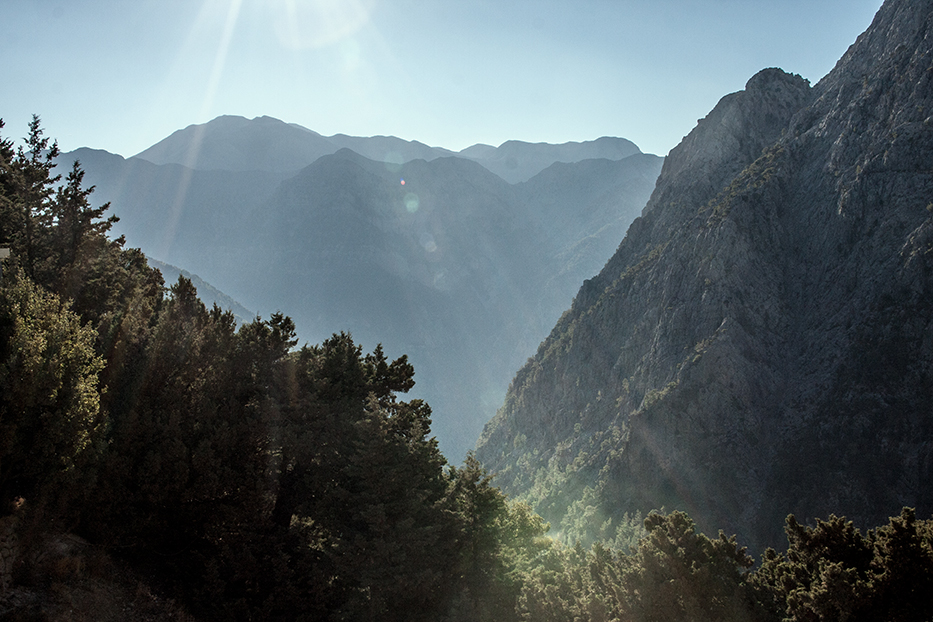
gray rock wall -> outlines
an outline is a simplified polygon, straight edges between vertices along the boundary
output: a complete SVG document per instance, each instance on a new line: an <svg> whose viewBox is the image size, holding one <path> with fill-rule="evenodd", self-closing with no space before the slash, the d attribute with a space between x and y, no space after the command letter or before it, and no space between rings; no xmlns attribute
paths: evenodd
<svg viewBox="0 0 933 622"><path fill-rule="evenodd" d="M836 512L871 527L909 504L929 513L933 416L933 253L931 244L933 115L931 6L923 1L891 0L828 76L812 89L800 78L772 68L755 75L743 91L725 97L667 158L654 194L605 268L582 286L573 304L531 361L515 377L504 406L485 430L476 452L507 492L530 499L559 529L570 529L565 510L585 497L602 519L660 507L687 509L703 529L736 532L754 547L780 545L783 517L794 511L802 519Z"/></svg>

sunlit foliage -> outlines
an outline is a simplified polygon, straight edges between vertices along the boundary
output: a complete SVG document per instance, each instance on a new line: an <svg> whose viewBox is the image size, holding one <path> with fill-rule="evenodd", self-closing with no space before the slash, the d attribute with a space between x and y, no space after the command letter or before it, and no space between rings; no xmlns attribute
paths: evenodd
<svg viewBox="0 0 933 622"><path fill-rule="evenodd" d="M759 569L733 537L708 538L684 512L650 513L638 528L638 516L604 516L596 511L597 491L588 491L577 505L561 510L563 528L598 541L589 549L548 537L549 526L525 504L509 500L472 454L462 466L448 466L431 434L431 408L421 400L400 398L414 386L414 369L405 356L390 360L380 346L366 355L346 332L300 349L293 322L281 312L238 326L230 313L201 303L191 282L183 277L167 290L142 253L106 236L114 220L105 206L93 208L77 162L62 184L52 168L58 148L46 140L36 117L24 148L0 137L0 246L12 249L0 288L0 502L17 510L24 531L70 529L143 571L203 620L562 621L928 620L933 612L933 523L917 519L911 509L863 536L850 522L834 517L808 528L789 517L787 553L766 552ZM541 484L568 484L585 461L583 454L558 476L542 475ZM38 557L24 545L19 564Z"/></svg>

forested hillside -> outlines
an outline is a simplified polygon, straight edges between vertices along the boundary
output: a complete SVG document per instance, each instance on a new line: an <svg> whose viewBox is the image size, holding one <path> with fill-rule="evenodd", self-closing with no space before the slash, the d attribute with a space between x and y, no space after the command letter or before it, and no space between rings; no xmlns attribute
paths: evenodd
<svg viewBox="0 0 933 622"><path fill-rule="evenodd" d="M108 206L92 208L78 163L61 186L52 173L57 152L34 119L25 148L1 141L2 239L9 244L0 303L0 495L13 513L3 519L16 541L0 569L4 590L14 582L37 588L72 571L57 555L49 568L42 553L50 536L68 530L146 570L196 614L212 619L437 619L454 609L479 607L479 594L491 594L490 606L513 608L516 588L507 576L519 559L541 546L544 524L523 506L508 503L474 461L449 469L430 432L431 408L421 400L401 401L398 396L412 388L414 371L405 356L390 361L379 347L365 355L348 334L337 334L320 345L298 348L293 322L281 313L236 327L232 313L204 307L190 281L182 277L166 292L160 275L140 252L106 236L114 220L104 217Z"/></svg>
<svg viewBox="0 0 933 622"><path fill-rule="evenodd" d="M314 345L302 342L287 309L238 324L231 312L203 305L189 278L167 284L142 251L113 236L116 219L88 185L79 161L57 175L58 150L34 116L22 145L0 138L0 620L282 620L471 622L929 620L933 617L933 548L931 436L933 409L933 173L933 8L924 0L888 0L869 29L819 85L776 69L765 70L719 104L667 159L654 195L601 272L582 286L572 306L514 381L505 405L463 464L448 464L435 439L432 407L410 394L425 378L400 346L369 346L339 330ZM279 237L300 231L325 243L335 264L351 241L358 251L344 268L365 274L371 299L336 279L320 279L326 300L428 306L420 322L452 309L441 285L458 283L477 303L532 293L530 284L476 278L516 254L540 252L529 239L514 248L497 235L517 222L533 222L540 241L562 237L565 266L612 239L613 187L627 179L615 166L596 160L552 167L526 183L508 184L475 163L447 158L413 162L396 171L349 151L328 155L293 176L197 171L230 183L215 195L202 185L200 217L219 219L215 208L238 193L272 192L282 211L261 223ZM189 199L163 185L197 175L180 165L137 164L147 185L137 191L166 202L158 233L175 235ZM466 231L468 220L482 220L470 265L428 253L470 243L441 236ZM605 184L578 196L586 209L564 212L558 190L574 179L603 179ZM283 264L323 250L256 246ZM572 273L529 267L543 290ZM538 206L537 220L494 208ZM401 282L418 285L410 299L391 289ZM451 335L434 325L437 348ZM525 192L519 204L494 199Z"/></svg>
<svg viewBox="0 0 933 622"><path fill-rule="evenodd" d="M534 356L516 375L503 408L485 430L476 453L507 493L526 500L558 529L584 538L613 537L622 516L661 507L688 510L703 529L727 528L758 547L780 543L779 519L791 512L808 519L840 511L867 528L909 504L925 515L933 511L933 245L933 178L930 171L933 125L933 5L921 0L889 0L832 71L813 88L800 77L770 68L752 77L743 91L726 96L668 156L651 199L603 270L582 285L572 305Z"/></svg>
<svg viewBox="0 0 933 622"><path fill-rule="evenodd" d="M423 620L427 621L698 620L927 619L933 609L933 522L918 520L911 509L866 535L836 517L807 528L788 518L786 555L767 550L759 570L734 537L707 538L684 513L651 514L629 530L625 546L566 547L547 537L548 525L526 505L509 501L471 455L461 467L448 466L431 435L431 408L422 401L400 399L414 384L414 370L404 355L392 360L378 346L368 355L344 332L315 345L298 348L294 324L282 313L236 326L232 313L204 306L184 276L168 289L143 254L109 237L108 205L93 207L78 163L63 181L52 175L57 146L48 142L35 118L24 147L0 137L0 240L9 249L0 286L0 526L0 618L14 620Z"/></svg>

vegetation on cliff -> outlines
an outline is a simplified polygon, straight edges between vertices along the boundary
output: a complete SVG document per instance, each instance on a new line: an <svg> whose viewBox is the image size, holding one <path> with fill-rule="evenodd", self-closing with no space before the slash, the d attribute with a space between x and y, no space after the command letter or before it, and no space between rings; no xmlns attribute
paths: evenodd
<svg viewBox="0 0 933 622"><path fill-rule="evenodd" d="M682 513L622 516L614 541L588 550L546 537L549 527L529 506L507 499L472 454L461 467L448 466L430 432L430 406L399 397L413 387L414 370L404 356L390 361L380 346L366 355L347 333L298 349L294 325L283 313L237 326L231 313L203 305L190 281L182 277L168 290L142 254L108 238L107 205L93 209L77 163L62 186L50 166L55 154L35 118L24 149L0 137L0 204L3 241L10 249L0 288L0 495L9 508L0 519L0 615L7 619L152 619L180 617L226 620L670 620L810 620L828 616L903 619L930 614L933 589L933 522L917 520L911 510L865 536L837 517L808 528L788 519L788 552L767 551L758 570L734 536L709 539ZM577 504L569 512L590 521L590 507Z"/></svg>
<svg viewBox="0 0 933 622"><path fill-rule="evenodd" d="M866 530L908 505L924 515L933 511L933 313L933 213L929 210L933 145L933 11L928 1L889 0L832 71L812 88L805 79L772 67L753 76L742 91L726 96L667 157L652 197L601 272L583 283L572 305L531 360L516 374L502 408L485 429L475 453L507 494L527 502L569 539L627 538L627 524L619 517L641 515L657 507L688 511L702 530L727 529L758 550L781 543L780 521L791 512L805 520L841 513Z"/></svg>

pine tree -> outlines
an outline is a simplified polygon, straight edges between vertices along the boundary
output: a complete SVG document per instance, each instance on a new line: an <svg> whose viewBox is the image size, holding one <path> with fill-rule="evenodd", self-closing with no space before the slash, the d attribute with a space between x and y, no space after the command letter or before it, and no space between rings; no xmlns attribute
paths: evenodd
<svg viewBox="0 0 933 622"><path fill-rule="evenodd" d="M862 535L851 521L831 515L828 520L817 520L814 527L802 526L793 515L788 517L785 528L789 548L784 555L769 549L765 554L761 568L754 573L753 582L758 591L758 596L774 620L802 621L834 619L858 621L886 620L895 621L926 621L933 615L933 521L917 521L913 509L904 508L900 516L892 518L888 524Z"/></svg>
<svg viewBox="0 0 933 622"><path fill-rule="evenodd" d="M249 366L238 367L240 342L232 315L215 307L209 311L199 299L191 282L183 277L172 287L171 297L161 312L143 353L145 363L136 367L141 374L133 394L113 414L113 447L108 460L108 478L101 503L109 506L108 513L114 518L122 516L121 525L111 525L110 536L126 538L125 543L171 551L199 544L217 523L248 508L255 512L262 486L267 450L260 403L250 385Z"/></svg>
<svg viewBox="0 0 933 622"><path fill-rule="evenodd" d="M684 512L673 512L667 516L652 511L645 519L646 536L632 555L624 557L620 575L622 608L629 619L646 622L679 619L719 621L753 619L754 614L746 594L747 573L754 561L737 545L735 537L727 538L721 531L717 539L711 539L701 533L696 533L693 521Z"/></svg>
<svg viewBox="0 0 933 622"><path fill-rule="evenodd" d="M57 517L74 508L69 503L84 496L82 488L92 483L94 465L104 448L105 418L99 407L98 376L104 364L94 349L95 334L56 295L43 291L19 271L8 275L0 293L0 494L6 503L14 497L23 497L34 506L48 507Z"/></svg>
<svg viewBox="0 0 933 622"><path fill-rule="evenodd" d="M56 290L70 293L75 292L79 286L75 281L80 280L83 272L76 265L81 258L82 247L94 239L101 240L119 219L115 216L103 219L110 206L109 202L95 209L90 206L89 197L94 191L94 186L83 187L84 172L76 159L66 178L65 184L58 188L55 198L50 205L52 219L51 238L50 242L56 251L50 255L48 269L51 273L49 280L57 282Z"/></svg>
<svg viewBox="0 0 933 622"><path fill-rule="evenodd" d="M19 147L12 163L11 184L13 188L12 208L9 212L10 220L9 224L13 253L19 260L27 276L34 279L49 246L48 233L52 219L51 204L55 186L61 176L52 174L59 151L57 141L50 144L41 127L41 121L37 115L33 115L26 140L26 149Z"/></svg>
<svg viewBox="0 0 933 622"><path fill-rule="evenodd" d="M13 239L14 234L17 230L15 225L17 220L14 210L14 197L18 184L14 167L14 159L16 154L12 140L0 136L0 246L7 247ZM0 118L0 131L5 127L4 121Z"/></svg>

